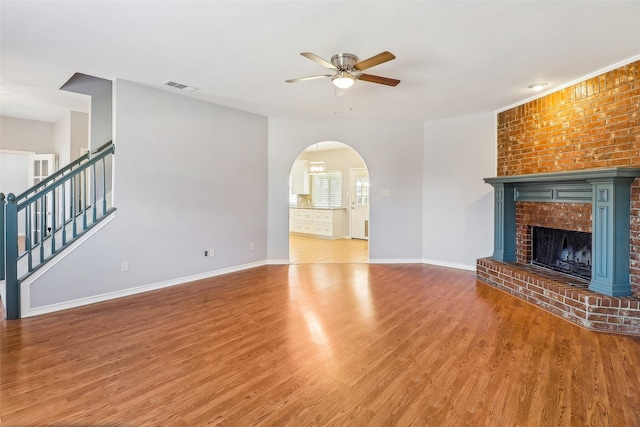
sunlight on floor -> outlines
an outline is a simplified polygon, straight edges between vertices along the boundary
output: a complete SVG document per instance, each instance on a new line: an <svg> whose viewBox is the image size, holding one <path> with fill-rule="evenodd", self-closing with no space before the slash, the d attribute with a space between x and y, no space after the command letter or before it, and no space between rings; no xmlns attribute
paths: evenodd
<svg viewBox="0 0 640 427"><path fill-rule="evenodd" d="M289 255L291 264L320 263L368 263L368 241L356 239L341 239L333 240L290 234L289 237Z"/></svg>

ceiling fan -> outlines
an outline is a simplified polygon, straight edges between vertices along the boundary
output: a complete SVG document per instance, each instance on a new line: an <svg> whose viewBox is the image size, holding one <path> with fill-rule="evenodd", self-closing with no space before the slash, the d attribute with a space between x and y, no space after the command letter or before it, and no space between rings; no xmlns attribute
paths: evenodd
<svg viewBox="0 0 640 427"><path fill-rule="evenodd" d="M330 77L334 85L340 89L346 89L352 86L356 80L361 80L391 86L395 86L399 84L400 80L363 73L362 71L385 62L395 59L394 55L388 51L384 51L372 57L362 61L358 61L358 57L350 53L340 53L333 56L330 62L310 52L302 52L301 55L329 69L334 70L335 74L326 74L285 80L289 83L317 79Z"/></svg>

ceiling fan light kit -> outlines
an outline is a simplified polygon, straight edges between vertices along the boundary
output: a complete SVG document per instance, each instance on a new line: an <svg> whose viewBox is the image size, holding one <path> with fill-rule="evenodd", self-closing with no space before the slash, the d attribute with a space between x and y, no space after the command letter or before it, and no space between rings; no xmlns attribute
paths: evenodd
<svg viewBox="0 0 640 427"><path fill-rule="evenodd" d="M341 70L338 74L332 77L332 83L337 87L341 89L346 89L350 87L354 84L355 80L352 76Z"/></svg>
<svg viewBox="0 0 640 427"><path fill-rule="evenodd" d="M363 61L358 62L358 57L350 53L341 53L333 55L330 62L310 52L302 52L301 55L325 67L335 71L334 75L321 75L285 80L290 83L328 77L331 77L331 81L337 88L346 89L352 86L356 80L361 80L389 86L395 86L399 84L400 80L377 76L363 73L364 70L391 60L395 59L394 55L387 50Z"/></svg>

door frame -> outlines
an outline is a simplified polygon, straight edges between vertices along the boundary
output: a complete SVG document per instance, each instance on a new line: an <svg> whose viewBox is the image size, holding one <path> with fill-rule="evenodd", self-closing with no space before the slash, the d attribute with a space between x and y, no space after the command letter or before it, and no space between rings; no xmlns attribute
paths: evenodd
<svg viewBox="0 0 640 427"><path fill-rule="evenodd" d="M370 176L368 168L366 166L361 168L350 168L350 172L349 189L350 193L349 200L349 223L350 237L353 238L365 240L369 240L370 236L370 220L371 198ZM354 221L353 214L356 208L355 205L355 180L357 179L355 175L362 172L363 170L366 174L369 185L369 194L366 212L366 222L363 236L354 237L353 226Z"/></svg>

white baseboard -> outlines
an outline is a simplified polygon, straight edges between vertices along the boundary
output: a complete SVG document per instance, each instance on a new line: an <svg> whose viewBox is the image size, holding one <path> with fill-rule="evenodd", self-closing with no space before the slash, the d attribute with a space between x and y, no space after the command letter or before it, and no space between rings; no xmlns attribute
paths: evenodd
<svg viewBox="0 0 640 427"><path fill-rule="evenodd" d="M445 267L463 270L473 271L477 270L475 265L468 265L460 263L455 263L436 260L428 259L370 259L369 262L371 264L426 264Z"/></svg>
<svg viewBox="0 0 640 427"><path fill-rule="evenodd" d="M468 265L459 263L455 263L428 259L424 259L422 263L426 264L445 267L463 270L476 271L476 265Z"/></svg>
<svg viewBox="0 0 640 427"><path fill-rule="evenodd" d="M44 306L31 308L21 313L23 318L35 316L87 305L119 298L187 283L239 271L262 266L267 263L264 261L260 261L203 273L177 278L169 280L136 287L108 293Z"/></svg>
<svg viewBox="0 0 640 427"><path fill-rule="evenodd" d="M422 264L424 260L420 259L369 259L369 264Z"/></svg>

